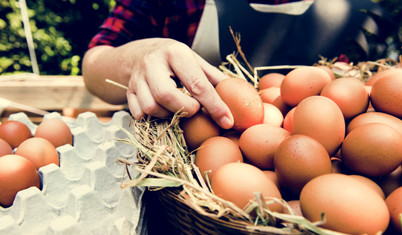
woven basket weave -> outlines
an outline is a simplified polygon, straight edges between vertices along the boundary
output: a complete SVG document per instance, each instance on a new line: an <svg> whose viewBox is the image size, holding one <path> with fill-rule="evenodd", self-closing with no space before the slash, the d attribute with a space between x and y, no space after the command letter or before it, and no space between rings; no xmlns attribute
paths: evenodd
<svg viewBox="0 0 402 235"><path fill-rule="evenodd" d="M274 227L262 226L255 226L242 221L235 222L217 218L206 214L202 214L196 211L189 203L178 197L180 190L177 188L166 188L161 190L153 192L159 200L164 212L166 213L166 218L170 226L174 228L177 234L184 234L191 235L198 234L202 235L221 234L236 234L261 235L282 234L286 235L303 234L301 231L285 231Z"/></svg>

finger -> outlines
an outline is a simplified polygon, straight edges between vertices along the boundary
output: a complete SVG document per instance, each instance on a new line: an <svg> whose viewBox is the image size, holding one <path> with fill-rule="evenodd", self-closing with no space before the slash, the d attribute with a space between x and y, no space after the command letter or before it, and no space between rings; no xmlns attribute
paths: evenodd
<svg viewBox="0 0 402 235"><path fill-rule="evenodd" d="M149 90L156 102L168 110L172 112L176 112L181 109L185 112L187 112L187 116L191 116L195 114L200 108L200 103L195 99L185 94L177 88L175 81L171 78L172 72L169 67L165 63L161 63L156 66L154 61L154 69L146 74L148 85Z"/></svg>
<svg viewBox="0 0 402 235"><path fill-rule="evenodd" d="M161 117L159 118L167 117L171 115L171 112L165 108L160 105L154 98L147 83L142 79L137 79L135 83L134 84L134 88L136 92L136 95L139 106L143 113L156 117Z"/></svg>
<svg viewBox="0 0 402 235"><path fill-rule="evenodd" d="M144 118L145 118L145 114L141 109L137 98L135 94L131 92L128 91L126 94L127 98L128 105L130 112L134 117L136 120L140 120Z"/></svg>
<svg viewBox="0 0 402 235"><path fill-rule="evenodd" d="M215 86L221 81L227 78L228 78L228 76L224 74L224 73L214 66L210 64L200 56L196 53L194 51L194 57L199 65L201 66L201 68L208 79L211 83Z"/></svg>
<svg viewBox="0 0 402 235"><path fill-rule="evenodd" d="M206 76L200 65L198 63L197 59L193 55L191 50L189 54L185 53L176 53L174 57L173 56L170 62L174 72L180 79L183 84L192 95L196 99L197 99L208 112L215 121L223 128L227 129L233 127L233 117L228 107L221 99L215 90L213 86ZM211 71L214 73L211 69L207 71Z"/></svg>

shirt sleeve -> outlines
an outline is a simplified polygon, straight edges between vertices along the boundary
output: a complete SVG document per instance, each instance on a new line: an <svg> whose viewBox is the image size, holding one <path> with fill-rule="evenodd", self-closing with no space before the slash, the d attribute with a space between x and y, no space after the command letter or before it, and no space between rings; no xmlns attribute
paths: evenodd
<svg viewBox="0 0 402 235"><path fill-rule="evenodd" d="M162 32L164 17L160 9L160 3L157 1L131 0L116 0L116 5L100 27L98 32L92 39L89 44L89 48L99 45L119 46L137 39L162 36Z"/></svg>

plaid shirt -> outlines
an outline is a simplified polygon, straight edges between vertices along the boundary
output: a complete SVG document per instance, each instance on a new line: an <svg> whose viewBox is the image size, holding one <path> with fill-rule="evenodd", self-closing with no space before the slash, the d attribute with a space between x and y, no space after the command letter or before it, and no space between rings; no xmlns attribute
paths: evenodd
<svg viewBox="0 0 402 235"><path fill-rule="evenodd" d="M144 38L159 37L171 38L187 44L191 47L205 4L205 0L116 0L116 6L101 26L99 32L94 36L89 45L89 48L99 45L105 45L118 46L129 42L135 40ZM279 4L298 1L299 0L254 0L248 2L271 4Z"/></svg>

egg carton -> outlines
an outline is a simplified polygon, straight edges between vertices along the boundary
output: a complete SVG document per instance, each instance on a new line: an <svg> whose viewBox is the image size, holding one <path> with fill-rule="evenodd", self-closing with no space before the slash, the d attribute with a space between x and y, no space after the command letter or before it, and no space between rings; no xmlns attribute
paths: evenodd
<svg viewBox="0 0 402 235"><path fill-rule="evenodd" d="M39 169L39 173L41 184L41 189L33 187L18 192L12 206L5 208L0 207L0 234L137 234L142 234L146 229L142 215L145 209L141 202L144 189L138 187L132 188L120 188L121 182L124 175L124 167L116 162L117 158L124 158L130 161L136 160L136 147L118 140L125 138L127 134L123 129L130 130L129 124L131 116L125 111L120 111L115 113L109 122L100 122L95 114L91 112L82 113L75 119L68 118L54 112L45 115L44 120L52 118L60 118L69 126L73 136L73 145L64 145L57 148L60 159L60 166L50 164ZM34 134L37 127L23 112L10 115L9 120L15 120L25 123Z"/></svg>

